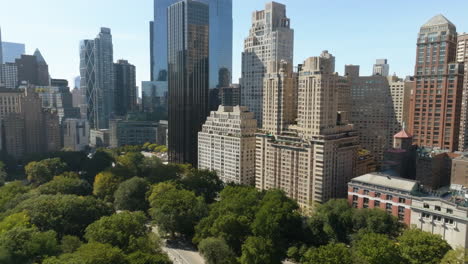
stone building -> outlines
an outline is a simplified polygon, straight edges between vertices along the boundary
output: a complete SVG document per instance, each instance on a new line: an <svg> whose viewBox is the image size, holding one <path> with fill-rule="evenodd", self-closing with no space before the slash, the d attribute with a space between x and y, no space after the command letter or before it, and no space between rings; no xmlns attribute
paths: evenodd
<svg viewBox="0 0 468 264"><path fill-rule="evenodd" d="M217 112L213 110L198 135L198 168L216 171L221 180L226 183L233 183L247 185L253 185L255 181L255 135L257 124L253 113L248 111L247 107L239 106L220 106Z"/></svg>

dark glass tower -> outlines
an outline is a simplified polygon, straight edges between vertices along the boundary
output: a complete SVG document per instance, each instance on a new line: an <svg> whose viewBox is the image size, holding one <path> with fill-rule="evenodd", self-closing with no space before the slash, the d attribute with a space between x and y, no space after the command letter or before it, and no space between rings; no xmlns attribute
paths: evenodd
<svg viewBox="0 0 468 264"><path fill-rule="evenodd" d="M232 0L198 0L198 1L209 5L210 33L210 49L209 53L210 61L210 65L209 88L214 88L218 86L224 87L226 84L219 84L218 76L223 75L223 78L228 78L228 86L231 82L232 64L232 43L233 39ZM151 65L151 81L167 81L167 7L181 0L154 0L154 20L150 24Z"/></svg>
<svg viewBox="0 0 468 264"><path fill-rule="evenodd" d="M114 113L118 116L125 116L128 112L132 112L137 110L137 94L136 77L136 73L135 66L131 64L126 60L118 60L118 62L114 64L114 79L115 89L114 87L115 96Z"/></svg>
<svg viewBox="0 0 468 264"><path fill-rule="evenodd" d="M197 158L198 134L208 114L209 68L209 6L200 2L189 0L183 0L168 7L168 80L169 102L169 158L171 162L182 163L189 163L197 167Z"/></svg>

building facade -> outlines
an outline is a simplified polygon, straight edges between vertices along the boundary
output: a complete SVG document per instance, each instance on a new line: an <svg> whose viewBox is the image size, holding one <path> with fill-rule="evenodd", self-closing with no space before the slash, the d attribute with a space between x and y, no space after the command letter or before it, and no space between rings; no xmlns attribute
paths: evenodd
<svg viewBox="0 0 468 264"><path fill-rule="evenodd" d="M463 81L463 66L457 62L457 34L455 25L441 15L436 15L420 28L417 43L417 51L415 71L415 85L411 100L409 132L414 136L414 143L423 147L434 147L456 151L459 146L459 134L462 103Z"/></svg>
<svg viewBox="0 0 468 264"><path fill-rule="evenodd" d="M137 110L137 96L136 75L135 66L129 63L125 60L120 60L116 63L114 63L114 83L115 87L114 90L115 94L114 113L118 116L125 116L128 112L132 112Z"/></svg>
<svg viewBox="0 0 468 264"><path fill-rule="evenodd" d="M3 75L3 83L5 87L6 88L10 89L14 89L18 87L18 68L16 64L14 63L6 63L1 66L2 67Z"/></svg>
<svg viewBox="0 0 468 264"><path fill-rule="evenodd" d="M42 101L42 106L44 109L48 109L58 114L60 123L61 123L67 118L80 118L80 109L77 107L73 107L73 101L72 94L69 89L67 80L51 79L51 86L35 86L35 92L38 94Z"/></svg>
<svg viewBox="0 0 468 264"><path fill-rule="evenodd" d="M1 47L2 45L3 53L3 63L15 63L15 60L20 58L22 57L20 56L25 54L25 44L20 43L6 42L2 42Z"/></svg>
<svg viewBox="0 0 468 264"><path fill-rule="evenodd" d="M90 130L88 121L85 119L66 119L63 124L63 134L64 148L69 149L73 151L83 151L87 148L89 144Z"/></svg>
<svg viewBox="0 0 468 264"><path fill-rule="evenodd" d="M198 134L198 168L216 171L220 179L226 184L231 183L246 185L253 185L255 181L255 134L257 126L253 113L248 111L246 107L236 106L220 106L218 111L213 111Z"/></svg>
<svg viewBox="0 0 468 264"><path fill-rule="evenodd" d="M351 65L345 65L345 72L348 78L351 89L351 109L350 121L355 127L358 133L362 147L370 151L375 158L378 166L380 166L383 159L384 151L392 146L392 139L394 134L401 130L401 126L398 120L396 112L394 107L394 103L399 103L397 98L400 94L393 99L391 89L388 78L380 75L368 76L359 76L359 66ZM400 89L399 84L396 88Z"/></svg>
<svg viewBox="0 0 468 264"><path fill-rule="evenodd" d="M219 84L218 78L220 74L223 76L229 76L228 85L231 83L232 70L233 38L232 0L198 0L201 2L209 5L209 30L210 34L209 43L209 89L216 88ZM169 6L180 0L154 0L154 21L151 22L150 27L151 57L151 81L158 81L167 82L168 72L168 28L167 11Z"/></svg>
<svg viewBox="0 0 468 264"><path fill-rule="evenodd" d="M142 108L144 112L154 113L158 113L163 119L167 119L168 105L168 85L167 81L154 81L150 82L146 81L142 83Z"/></svg>
<svg viewBox="0 0 468 264"><path fill-rule="evenodd" d="M398 218L398 220L404 223L409 227L411 223L411 203L414 195L419 189L418 182L396 177L391 177L387 175L379 173L370 173L352 179L348 185L348 201L351 206L355 208L379 208Z"/></svg>
<svg viewBox="0 0 468 264"><path fill-rule="evenodd" d="M197 166L198 150L198 134L208 114L209 70L209 6L203 3L189 0L183 0L168 7L168 68L169 114L169 161L177 163L187 163Z"/></svg>
<svg viewBox="0 0 468 264"><path fill-rule="evenodd" d="M242 76L240 81L241 87L241 104L246 106L255 114L259 127L263 126L263 79L267 70L267 66L269 62L278 62L282 60L292 65L293 61L294 39L294 32L290 27L290 21L286 14L286 6L275 2L268 2L264 10L252 12L252 26L249 31L249 35L244 41L244 50L242 54Z"/></svg>
<svg viewBox="0 0 468 264"><path fill-rule="evenodd" d="M457 63L464 63L464 75L465 73L463 84L463 93L461 107L461 117L459 138L459 142L458 151L464 151L468 150L468 72L468 39L468 33L458 34L457 45Z"/></svg>
<svg viewBox="0 0 468 264"><path fill-rule="evenodd" d="M19 82L25 81L32 85L46 86L50 85L50 78L47 64L39 50L36 49L34 55L21 55L21 58L14 60L17 67L18 79Z"/></svg>
<svg viewBox="0 0 468 264"><path fill-rule="evenodd" d="M137 121L115 120L111 120L110 125L109 134L110 132L110 147L114 148L129 145L142 145L147 142L154 143L157 141L158 126L158 122Z"/></svg>
<svg viewBox="0 0 468 264"><path fill-rule="evenodd" d="M377 59L376 62L373 67L373 75L377 75L386 77L389 76L389 69L390 67L388 63L387 64L387 59Z"/></svg>
<svg viewBox="0 0 468 264"><path fill-rule="evenodd" d="M356 158L358 147L358 138L351 124L342 122L339 105L345 105L339 101L341 91L339 89L344 83L337 84L343 79L335 73L335 60L333 56L325 50L320 56L308 58L299 68L297 84L298 83L297 120L280 133L265 130L257 134L256 149L256 187L261 190L274 189L281 189L291 198L296 200L302 209L307 211L314 202L325 202L332 198L346 197L347 183L355 174ZM263 113L268 116L268 111ZM269 113L275 115L274 111Z"/></svg>
<svg viewBox="0 0 468 264"><path fill-rule="evenodd" d="M81 79L80 83L82 92L85 99L83 110L86 115L92 129L104 129L108 128L110 119L114 109L114 83L113 50L111 30L108 28L101 28L100 34L93 40L83 40L80 44L80 75Z"/></svg>

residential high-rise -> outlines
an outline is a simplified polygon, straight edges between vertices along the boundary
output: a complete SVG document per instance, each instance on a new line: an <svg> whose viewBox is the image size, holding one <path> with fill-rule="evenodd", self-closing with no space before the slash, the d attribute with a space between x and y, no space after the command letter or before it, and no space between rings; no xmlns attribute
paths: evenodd
<svg viewBox="0 0 468 264"><path fill-rule="evenodd" d="M226 106L236 106L240 105L240 87L238 84L234 84L229 86L219 88L219 99L221 103L221 105Z"/></svg>
<svg viewBox="0 0 468 264"><path fill-rule="evenodd" d="M458 150L464 151L468 150L468 34L464 33L458 35L457 50L457 63L464 63L464 72L463 93L461 106L462 108L461 113L461 117L459 139L459 143Z"/></svg>
<svg viewBox="0 0 468 264"><path fill-rule="evenodd" d="M415 71L415 84L411 100L409 129L415 144L425 147L435 147L452 151L458 150L459 144L460 119L462 104L463 80L463 67L457 61L457 34L455 25L441 15L437 15L422 26L419 33L417 43L417 51Z"/></svg>
<svg viewBox="0 0 468 264"><path fill-rule="evenodd" d="M291 124L278 134L274 131L263 131L257 135L256 150L256 187L262 190L280 188L291 198L296 199L302 209L309 209L314 202L325 202L333 198L346 197L346 184L355 174L355 169L358 146L358 138L351 124L345 122L339 109L347 103L339 102L343 91L339 90L347 83L335 72L335 60L333 56L325 51L318 57L308 58L299 68L297 84L298 84L297 118L295 124Z"/></svg>
<svg viewBox="0 0 468 264"><path fill-rule="evenodd" d="M247 185L253 185L255 182L255 134L257 127L256 121L253 117L253 113L248 111L246 107L238 106L220 106L218 111L212 111L202 129L198 134L198 168L216 171L220 179L226 183L233 183Z"/></svg>
<svg viewBox="0 0 468 264"><path fill-rule="evenodd" d="M351 89L351 110L350 121L354 126L359 135L361 146L370 151L379 166L383 159L384 151L392 146L392 140L394 135L401 130L402 126L398 121L394 106L400 102L400 91L402 88L400 84L394 83L394 95L391 89L388 78L380 75L366 76L359 76L359 66L351 65L346 65L345 70Z"/></svg>
<svg viewBox="0 0 468 264"><path fill-rule="evenodd" d="M233 31L232 8L232 0L197 0L208 5L209 5L209 18L210 22L209 29L210 33L209 46L209 88L211 89L224 84L219 84L218 76L221 74L229 77L228 86L231 82L232 68ZM180 0L154 0L154 20L150 24L151 60L151 81L167 81L168 71L168 31L167 8Z"/></svg>
<svg viewBox="0 0 468 264"><path fill-rule="evenodd" d="M290 21L286 14L286 6L275 2L266 3L265 10L255 11L252 15L252 26L249 32L249 36L244 40L244 51L242 55L241 98L241 104L247 106L250 111L254 112L255 116L258 122L259 127L263 127L263 79L267 70L267 66L270 61L278 62L282 60L289 64L293 63L294 32L290 27Z"/></svg>
<svg viewBox="0 0 468 264"><path fill-rule="evenodd" d="M83 40L80 44L80 62L81 90L85 97L85 103L83 108L90 124L91 129L104 129L109 127L109 121L114 109L114 83L113 50L111 30L108 28L101 28L100 32L94 40Z"/></svg>
<svg viewBox="0 0 468 264"><path fill-rule="evenodd" d="M3 55L3 44L2 40L1 27L0 30L0 85L3 85L4 81L3 74L3 62L4 64Z"/></svg>
<svg viewBox="0 0 468 264"><path fill-rule="evenodd" d="M132 112L137 110L137 94L136 77L135 66L131 64L126 60L120 60L116 63L114 63L114 70L115 98L114 113L118 116L125 116L128 112Z"/></svg>
<svg viewBox="0 0 468 264"><path fill-rule="evenodd" d="M6 42L2 42L3 54L3 63L14 63L16 59L22 58L21 57L21 55L25 54L25 44L20 43Z"/></svg>
<svg viewBox="0 0 468 264"><path fill-rule="evenodd" d="M282 61L278 62L274 61L270 61L268 64L263 83L263 124L262 129L271 133L279 134L286 130L288 126L294 122L297 116L296 79L296 75L293 71L292 64Z"/></svg>
<svg viewBox="0 0 468 264"><path fill-rule="evenodd" d="M197 136L208 114L209 68L209 6L203 3L189 0L183 0L168 7L168 80L169 102L169 160L178 163L189 163L197 167L198 154L197 149L198 143Z"/></svg>
<svg viewBox="0 0 468 264"><path fill-rule="evenodd" d="M38 94L42 101L42 107L45 109L49 109L58 114L60 123L61 123L67 118L80 118L80 109L73 106L73 100L72 95L68 86L68 81L60 79L51 79L51 86L35 86L35 90Z"/></svg>
<svg viewBox="0 0 468 264"><path fill-rule="evenodd" d="M65 119L63 126L63 134L64 148L67 148L73 151L83 151L88 146L90 133L89 124L86 119Z"/></svg>
<svg viewBox="0 0 468 264"><path fill-rule="evenodd" d="M42 55L37 48L34 55L21 55L22 58L16 59L15 63L17 67L18 77L19 82L23 81L27 81L29 84L33 85L46 86L50 85L50 78L47 64Z"/></svg>
<svg viewBox="0 0 468 264"><path fill-rule="evenodd" d="M378 75L386 77L389 76L389 64L387 63L387 59L377 59L376 62L373 67L373 75Z"/></svg>

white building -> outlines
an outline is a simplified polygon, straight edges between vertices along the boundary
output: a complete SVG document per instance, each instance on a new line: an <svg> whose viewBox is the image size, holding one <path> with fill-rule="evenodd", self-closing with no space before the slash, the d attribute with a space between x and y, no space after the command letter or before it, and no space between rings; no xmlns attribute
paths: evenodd
<svg viewBox="0 0 468 264"><path fill-rule="evenodd" d="M468 208L457 204L447 199L426 197L419 198L417 197L413 197L411 208L411 226L415 226L421 230L442 236L453 248L468 248Z"/></svg>
<svg viewBox="0 0 468 264"><path fill-rule="evenodd" d="M242 55L241 101L243 105L247 106L250 111L254 112L256 118L258 122L259 127L262 127L263 107L263 82L268 62L273 61L278 62L283 60L291 65L293 62L294 32L290 27L290 21L286 14L286 6L275 2L270 2L266 4L265 10L252 12L252 26L249 32L249 36L244 40L244 51Z"/></svg>
<svg viewBox="0 0 468 264"><path fill-rule="evenodd" d="M248 111L247 107L239 106L220 106L218 111L212 111L202 128L202 131L198 133L198 168L216 171L221 180L226 183L231 183L251 185L255 182L255 135L257 124L253 113Z"/></svg>
<svg viewBox="0 0 468 264"><path fill-rule="evenodd" d="M64 148L70 149L74 151L81 151L85 149L89 144L90 129L88 121L84 119L65 119L63 126L63 132Z"/></svg>

